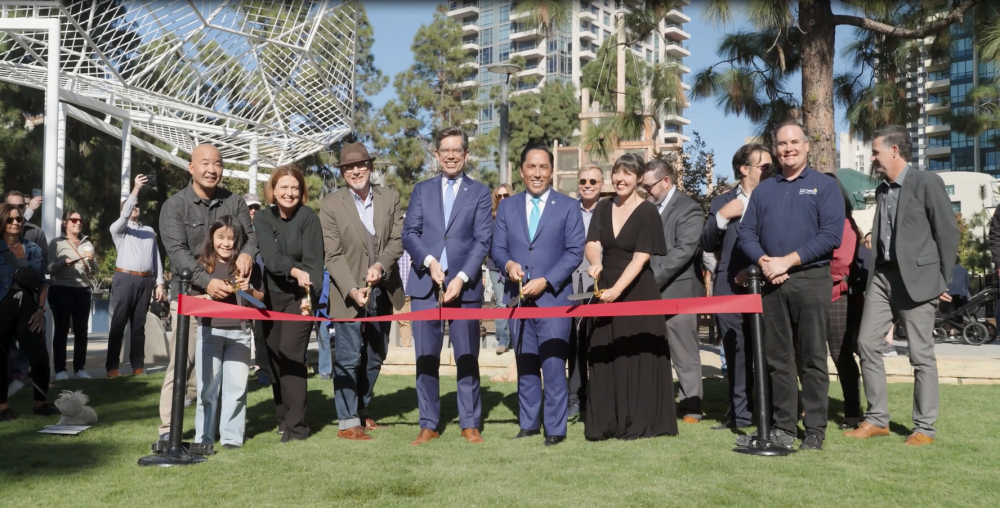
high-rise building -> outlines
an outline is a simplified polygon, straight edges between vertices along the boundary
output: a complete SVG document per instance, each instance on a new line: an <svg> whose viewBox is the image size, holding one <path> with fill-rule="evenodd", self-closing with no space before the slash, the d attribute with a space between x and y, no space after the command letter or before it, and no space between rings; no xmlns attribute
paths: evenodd
<svg viewBox="0 0 1000 508"><path fill-rule="evenodd" d="M872 154L871 144L855 139L845 132L839 132L839 168L846 168L851 169L863 174L871 176L869 170L871 166L870 161Z"/></svg>
<svg viewBox="0 0 1000 508"><path fill-rule="evenodd" d="M537 83L512 83L511 94L535 93L546 83L559 80L573 83L579 99L582 66L597 58L597 50L616 30L616 14L637 4L633 1L600 0L572 2L572 17L568 27L563 27L551 37L547 37L538 29L525 23L526 15L515 15L516 0L454 0L449 3L447 15L461 23L463 30L463 48L476 57L469 79L462 84L469 88L479 84L479 99L484 105L478 120L479 133L485 133L499 126L499 114L488 98L493 85L501 84L505 76L486 70L488 66L506 61L515 56L524 57L526 64L519 77L537 77ZM683 10L690 5L690 0L678 0L660 24L659 31L628 49L651 65L672 57L678 59L683 74L691 71L682 64L682 59L691 55L687 42L691 37L683 28L691 19ZM691 122L681 115L671 115L663 119L663 138L659 143L679 145L688 139L683 128Z"/></svg>
<svg viewBox="0 0 1000 508"><path fill-rule="evenodd" d="M905 85L908 99L920 105L921 111L919 119L907 125L914 141L914 151L911 164L923 170L940 170L984 172L995 177L1000 176L1000 146L996 143L1000 137L1000 130L989 130L976 136L970 136L951 128L947 114L972 110L966 94L977 85L990 83L995 79L997 68L992 62L981 62L973 41L972 18L968 18L966 22L953 25L950 29L951 43L948 56L941 59L932 59L925 48L921 48L921 56L909 70Z"/></svg>

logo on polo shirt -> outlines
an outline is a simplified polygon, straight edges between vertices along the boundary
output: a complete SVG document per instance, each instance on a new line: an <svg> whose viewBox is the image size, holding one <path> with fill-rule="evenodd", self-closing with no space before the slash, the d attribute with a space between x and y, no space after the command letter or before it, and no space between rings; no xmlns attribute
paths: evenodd
<svg viewBox="0 0 1000 508"><path fill-rule="evenodd" d="M802 195L815 195L817 194L817 190L818 189L815 188L811 189L800 189L799 194Z"/></svg>

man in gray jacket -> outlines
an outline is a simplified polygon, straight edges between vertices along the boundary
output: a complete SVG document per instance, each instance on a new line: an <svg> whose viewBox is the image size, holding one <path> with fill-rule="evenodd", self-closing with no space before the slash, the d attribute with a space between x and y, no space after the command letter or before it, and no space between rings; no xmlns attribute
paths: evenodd
<svg viewBox="0 0 1000 508"><path fill-rule="evenodd" d="M667 256L653 256L650 263L663 299L689 298L705 296L705 289L700 280L697 263L700 235L705 222L704 213L697 202L676 188L677 175L670 164L660 159L653 159L648 162L641 184L649 201L656 205L660 214L666 240ZM695 314L667 316L667 335L672 363L678 377L680 387L679 412L685 423L696 424L701 421L703 391L697 319Z"/></svg>
<svg viewBox="0 0 1000 508"><path fill-rule="evenodd" d="M951 301L947 292L961 236L943 182L937 174L917 170L907 163L911 156L912 144L908 131L903 126L891 125L875 131L872 146L872 161L884 180L876 189L877 205L872 238L872 261L869 267L868 287L858 343L862 374L868 406L864 421L858 428L844 433L848 437L863 438L888 435L889 416L886 380L881 345L895 315L907 332L910 363L914 370L913 418L915 429L906 440L907 445L921 446L933 443L935 434L934 424L938 413L938 375L932 333L938 301Z"/></svg>

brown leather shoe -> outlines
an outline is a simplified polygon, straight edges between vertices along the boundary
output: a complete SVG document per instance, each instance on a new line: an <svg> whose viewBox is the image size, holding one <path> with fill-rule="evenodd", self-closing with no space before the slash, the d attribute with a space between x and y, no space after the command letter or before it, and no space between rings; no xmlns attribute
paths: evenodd
<svg viewBox="0 0 1000 508"><path fill-rule="evenodd" d="M687 424L697 424L701 422L701 420L693 416L688 415L683 417L682 421Z"/></svg>
<svg viewBox="0 0 1000 508"><path fill-rule="evenodd" d="M439 433L431 430L422 428L416 440L415 440L410 444L416 446L428 443L428 442L439 437Z"/></svg>
<svg viewBox="0 0 1000 508"><path fill-rule="evenodd" d="M345 430L338 430L337 437L350 440L367 441L372 440L372 437L365 433L364 429L360 426L356 426Z"/></svg>
<svg viewBox="0 0 1000 508"><path fill-rule="evenodd" d="M873 437L889 436L889 431L887 427L881 427L873 425L867 422L863 422L855 429L843 433L843 436L861 439L865 439Z"/></svg>
<svg viewBox="0 0 1000 508"><path fill-rule="evenodd" d="M933 444L934 439L918 431L914 431L907 439L904 444L912 446L923 446Z"/></svg>
<svg viewBox="0 0 1000 508"><path fill-rule="evenodd" d="M136 368L138 369L133 369L132 375L144 375L145 373L143 368Z"/></svg>
<svg viewBox="0 0 1000 508"><path fill-rule="evenodd" d="M365 430L369 431L383 428L385 427L378 424L374 420L370 418L366 418L365 421Z"/></svg>
<svg viewBox="0 0 1000 508"><path fill-rule="evenodd" d="M120 372L119 369L113 369L108 371L108 378L115 378L120 376Z"/></svg>
<svg viewBox="0 0 1000 508"><path fill-rule="evenodd" d="M477 444L479 443L483 443L484 441L478 429L474 428L468 429L462 429L461 436L471 443Z"/></svg>

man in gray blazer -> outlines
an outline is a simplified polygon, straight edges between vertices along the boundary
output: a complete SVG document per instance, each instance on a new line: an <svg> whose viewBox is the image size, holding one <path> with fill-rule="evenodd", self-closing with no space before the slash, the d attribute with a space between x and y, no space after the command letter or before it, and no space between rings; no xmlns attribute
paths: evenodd
<svg viewBox="0 0 1000 508"><path fill-rule="evenodd" d="M936 174L920 171L906 163L911 157L912 144L906 127L891 125L875 131L872 146L872 161L884 180L877 188L877 205L872 238L872 261L869 266L868 287L858 343L862 374L868 406L864 421L858 428L844 433L848 437L863 438L888 435L889 417L884 363L880 347L895 315L907 331L910 363L914 370L913 431L904 444L918 446L933 444L935 433L934 425L938 412L938 374L932 334L938 300L951 301L947 292L961 237L942 179Z"/></svg>
<svg viewBox="0 0 1000 508"><path fill-rule="evenodd" d="M647 195L647 199L658 208L663 226L667 250L666 256L654 256L651 260L651 266L663 299L691 298L705 296L705 290L700 280L697 263L700 235L705 222L704 213L698 203L676 187L677 175L669 163L659 159L653 159L648 162L641 184ZM703 390L700 357L700 345L697 326L697 314L666 316L669 348L672 362L680 383L679 412L685 423L695 424L701 422Z"/></svg>

